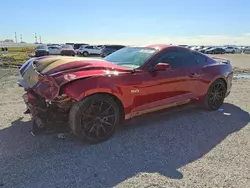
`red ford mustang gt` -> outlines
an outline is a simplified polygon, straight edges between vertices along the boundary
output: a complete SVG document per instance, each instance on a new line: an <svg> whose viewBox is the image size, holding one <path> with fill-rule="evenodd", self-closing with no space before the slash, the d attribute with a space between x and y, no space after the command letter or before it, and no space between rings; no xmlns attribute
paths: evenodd
<svg viewBox="0 0 250 188"><path fill-rule="evenodd" d="M68 122L68 128L76 135L92 143L101 142L111 137L115 131L116 127L123 121L146 113L162 109L198 101L204 105L208 110L217 110L222 104L225 98L230 92L233 73L230 61L223 59L213 59L201 53L177 46L159 45L152 45L144 47L127 47L117 51L103 59L97 59L73 57L47 56L28 60L20 69L21 78L18 83L24 88L26 92L23 97L33 121L33 133L38 133L52 128L54 124L51 125L50 122Z"/></svg>

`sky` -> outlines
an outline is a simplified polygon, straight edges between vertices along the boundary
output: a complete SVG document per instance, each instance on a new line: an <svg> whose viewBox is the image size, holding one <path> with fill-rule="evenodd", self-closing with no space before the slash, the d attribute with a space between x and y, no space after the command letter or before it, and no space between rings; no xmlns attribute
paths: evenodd
<svg viewBox="0 0 250 188"><path fill-rule="evenodd" d="M246 45L250 45L250 0L187 0L44 0L40 1L28 0L8 0L1 1L0 8L1 19L0 32L0 40L9 39L14 39L15 31L19 42L21 33L24 42L35 42L35 33L42 38L42 42L49 43L82 42L96 44L148 44L152 43L177 44L187 44L222 45L227 44Z"/></svg>

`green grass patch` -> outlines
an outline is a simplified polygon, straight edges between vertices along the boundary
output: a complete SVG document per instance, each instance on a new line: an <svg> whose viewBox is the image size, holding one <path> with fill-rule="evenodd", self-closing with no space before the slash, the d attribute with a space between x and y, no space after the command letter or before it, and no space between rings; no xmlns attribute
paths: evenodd
<svg viewBox="0 0 250 188"><path fill-rule="evenodd" d="M27 52L13 52L11 53L5 54L1 56L0 57L0 63L4 64L5 65L18 65L22 64L30 58Z"/></svg>
<svg viewBox="0 0 250 188"><path fill-rule="evenodd" d="M35 46L28 46L24 47L8 47L8 51L11 52L22 52L33 53L35 50Z"/></svg>

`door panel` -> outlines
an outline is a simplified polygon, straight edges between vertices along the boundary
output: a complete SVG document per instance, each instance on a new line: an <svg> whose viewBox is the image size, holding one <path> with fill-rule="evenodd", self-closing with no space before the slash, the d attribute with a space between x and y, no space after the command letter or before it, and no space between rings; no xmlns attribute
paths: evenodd
<svg viewBox="0 0 250 188"><path fill-rule="evenodd" d="M171 68L170 70L153 72L149 72L147 71L139 73L136 73L135 77L136 83L135 81L131 90L136 91L137 92L133 93L134 97L133 110L131 111L137 115L144 111L149 111L153 109L158 109L163 106L174 106L194 98L197 98L198 95L197 88L199 86L198 82L198 78L200 74L202 74L200 67L196 67L197 63L195 57L190 50L185 49L181 49L171 48L173 49L168 49L162 52L153 60L149 64L148 68L152 68L158 63L168 63ZM201 62L203 60L201 56L200 58Z"/></svg>
<svg viewBox="0 0 250 188"><path fill-rule="evenodd" d="M88 49L89 54L94 54L94 49Z"/></svg>
<svg viewBox="0 0 250 188"><path fill-rule="evenodd" d="M141 73L137 75L137 80L142 80L142 82L135 83L133 90L137 90L140 92L133 94L135 95L134 102L134 111L140 111L147 110L161 106L167 105L188 99L192 98L192 89L190 80L191 80L188 76L186 69L180 68L181 69L169 70L170 71L149 72Z"/></svg>
<svg viewBox="0 0 250 188"><path fill-rule="evenodd" d="M95 54L100 54L100 51L102 50L98 49L95 49Z"/></svg>

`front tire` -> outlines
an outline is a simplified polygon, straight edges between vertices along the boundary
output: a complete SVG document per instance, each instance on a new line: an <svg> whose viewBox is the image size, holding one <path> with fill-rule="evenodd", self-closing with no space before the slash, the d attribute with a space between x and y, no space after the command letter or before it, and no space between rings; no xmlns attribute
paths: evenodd
<svg viewBox="0 0 250 188"><path fill-rule="evenodd" d="M205 108L209 110L218 110L220 108L224 101L226 93L226 85L223 80L219 79L215 81L214 81L209 88L206 95L204 103Z"/></svg>
<svg viewBox="0 0 250 188"><path fill-rule="evenodd" d="M73 133L81 139L93 144L102 142L110 138L114 133L120 121L121 116L118 104L114 101L112 97L102 94L97 94L90 96L75 104L73 106L70 111L69 118L69 124L71 129Z"/></svg>

